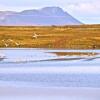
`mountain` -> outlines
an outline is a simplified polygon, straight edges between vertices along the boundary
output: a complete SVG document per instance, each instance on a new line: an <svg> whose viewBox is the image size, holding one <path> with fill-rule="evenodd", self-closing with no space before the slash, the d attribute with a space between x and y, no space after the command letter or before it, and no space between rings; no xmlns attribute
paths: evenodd
<svg viewBox="0 0 100 100"><path fill-rule="evenodd" d="M0 13L0 25L77 25L82 23L76 19L69 14L59 7L46 7L38 10L34 9L36 10L32 9L34 10L25 10L21 12L17 12L7 11L3 12L2 10Z"/></svg>

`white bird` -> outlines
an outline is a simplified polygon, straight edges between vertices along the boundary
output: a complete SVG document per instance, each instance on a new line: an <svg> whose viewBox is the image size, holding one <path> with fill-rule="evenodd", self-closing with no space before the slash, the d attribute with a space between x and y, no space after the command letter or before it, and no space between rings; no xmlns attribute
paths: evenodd
<svg viewBox="0 0 100 100"><path fill-rule="evenodd" d="M18 47L20 44L16 42L15 43Z"/></svg>
<svg viewBox="0 0 100 100"><path fill-rule="evenodd" d="M2 42L4 42L4 44L7 48L9 46L5 41L6 40L2 40Z"/></svg>
<svg viewBox="0 0 100 100"><path fill-rule="evenodd" d="M12 39L8 39L8 41L13 42L13 40Z"/></svg>
<svg viewBox="0 0 100 100"><path fill-rule="evenodd" d="M36 39L37 39L38 36L35 32L34 35L32 37Z"/></svg>
<svg viewBox="0 0 100 100"><path fill-rule="evenodd" d="M21 45L20 44L11 39L9 39L7 40L13 43L17 46Z"/></svg>
<svg viewBox="0 0 100 100"><path fill-rule="evenodd" d="M8 45L9 44L5 43L5 46L8 47Z"/></svg>

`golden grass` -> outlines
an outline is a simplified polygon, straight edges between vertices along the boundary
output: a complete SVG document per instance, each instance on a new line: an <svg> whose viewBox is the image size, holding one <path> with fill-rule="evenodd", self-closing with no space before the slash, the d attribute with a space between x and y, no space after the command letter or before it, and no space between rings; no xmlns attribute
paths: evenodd
<svg viewBox="0 0 100 100"><path fill-rule="evenodd" d="M1 26L0 29L0 47L18 47L39 48L58 48L75 49L100 49L100 25L79 25L74 26L74 25L72 26L44 26L38 27L40 26ZM33 37L35 32L38 35L37 38L33 38L32 35ZM14 42L9 41L9 39L13 40ZM16 45L17 42L20 45ZM9 45L7 46L5 44L5 43Z"/></svg>

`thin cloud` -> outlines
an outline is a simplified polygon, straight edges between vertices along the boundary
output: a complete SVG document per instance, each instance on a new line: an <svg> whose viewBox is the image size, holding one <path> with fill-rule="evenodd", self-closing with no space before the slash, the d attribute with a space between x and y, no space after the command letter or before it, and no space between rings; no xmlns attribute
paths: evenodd
<svg viewBox="0 0 100 100"><path fill-rule="evenodd" d="M67 9L72 12L75 13L77 13L83 15L83 14L88 15L92 15L97 14L95 15L99 14L100 16L100 1L96 2L89 3L91 2L85 3L78 3L76 4L72 3L74 4L69 4L66 9Z"/></svg>

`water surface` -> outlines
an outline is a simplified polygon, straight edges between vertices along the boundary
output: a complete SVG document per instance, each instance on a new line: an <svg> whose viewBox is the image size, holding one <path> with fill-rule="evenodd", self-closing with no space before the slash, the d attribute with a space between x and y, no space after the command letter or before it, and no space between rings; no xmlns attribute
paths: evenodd
<svg viewBox="0 0 100 100"><path fill-rule="evenodd" d="M68 50L44 49L24 49L26 48L21 49L15 48L16 49L11 48L7 49L0 49L1 60L0 61L0 81L1 85L7 84L9 85L34 86L39 87L37 86L44 87L68 87L100 87L100 50ZM4 57L4 59L1 58Z"/></svg>

